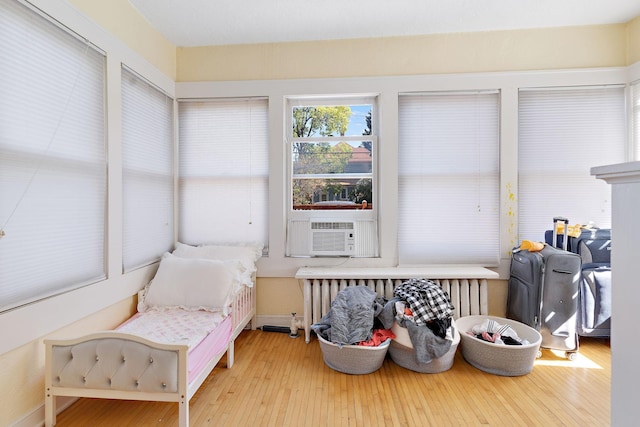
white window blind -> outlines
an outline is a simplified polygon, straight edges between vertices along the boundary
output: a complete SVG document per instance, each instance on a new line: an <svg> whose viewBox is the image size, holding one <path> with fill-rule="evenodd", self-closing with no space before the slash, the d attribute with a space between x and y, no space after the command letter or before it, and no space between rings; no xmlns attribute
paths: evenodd
<svg viewBox="0 0 640 427"><path fill-rule="evenodd" d="M566 217L571 224L586 224L591 221L601 228L610 227L610 185L589 175L591 167L624 162L626 147L624 86L614 87L589 87L521 90L519 94L518 191L519 240L544 241L544 231L552 228L552 219L556 216Z"/></svg>
<svg viewBox="0 0 640 427"><path fill-rule="evenodd" d="M174 196L173 99L128 69L122 68L122 145L123 167L123 203L124 207L123 230L123 266L125 271L149 264L159 259L163 253L172 249L174 241L174 221L173 216Z"/></svg>
<svg viewBox="0 0 640 427"><path fill-rule="evenodd" d="M0 2L0 39L2 43L0 66L0 225L4 236L0 240L0 311L9 309L97 281L105 278L105 236L106 182L104 79L105 58L103 54L58 26L15 1Z"/></svg>
<svg viewBox="0 0 640 427"><path fill-rule="evenodd" d="M184 101L179 103L179 222L178 240L189 244L254 242L268 245L268 105L266 99L220 99L222 100Z"/></svg>
<svg viewBox="0 0 640 427"><path fill-rule="evenodd" d="M498 264L499 254L499 92L460 93L445 93L401 94L399 101L399 173L398 241L399 263L404 264L475 264L489 266Z"/></svg>
<svg viewBox="0 0 640 427"><path fill-rule="evenodd" d="M632 133L634 148L634 158L631 160L640 160L640 80L632 83L631 87L632 107Z"/></svg>

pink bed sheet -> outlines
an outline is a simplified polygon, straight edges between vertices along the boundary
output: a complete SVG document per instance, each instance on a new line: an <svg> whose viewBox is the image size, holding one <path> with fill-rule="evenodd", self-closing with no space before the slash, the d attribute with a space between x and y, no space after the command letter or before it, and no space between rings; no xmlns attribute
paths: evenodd
<svg viewBox="0 0 640 427"><path fill-rule="evenodd" d="M232 332L232 316L224 316L219 312L197 311L190 311L179 309L165 309L137 313L115 329L116 330L140 336L156 342L174 344L187 344L189 348L188 355L188 382L191 383L212 358L227 348Z"/></svg>

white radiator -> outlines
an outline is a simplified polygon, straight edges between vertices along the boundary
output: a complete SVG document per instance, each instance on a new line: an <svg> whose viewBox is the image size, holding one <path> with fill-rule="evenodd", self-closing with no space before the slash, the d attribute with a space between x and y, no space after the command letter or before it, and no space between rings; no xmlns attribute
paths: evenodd
<svg viewBox="0 0 640 427"><path fill-rule="evenodd" d="M475 270L483 273L469 278L451 277L452 273L440 274L448 278L436 278L432 275L419 273L438 273L439 269L401 269L397 268L383 269L364 268L360 269L303 268L299 270L295 277L302 281L304 300L304 325L306 342L310 341L311 324L319 322L324 315L329 311L331 303L339 291L349 286L367 286L381 296L391 300L394 288L410 278L422 277L436 281L449 295L452 303L455 308L454 318L472 315L488 315L488 278L498 278L497 274L487 269ZM335 277L341 272L345 273L343 278ZM459 276L461 271L456 271Z"/></svg>

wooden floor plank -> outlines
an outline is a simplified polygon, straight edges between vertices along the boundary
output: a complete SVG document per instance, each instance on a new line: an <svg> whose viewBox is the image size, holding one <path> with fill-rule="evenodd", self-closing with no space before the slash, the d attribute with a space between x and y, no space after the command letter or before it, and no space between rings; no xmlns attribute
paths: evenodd
<svg viewBox="0 0 640 427"><path fill-rule="evenodd" d="M191 401L190 412L193 427L208 426L395 426L528 426L533 425L556 426L606 426L610 424L610 347L607 340L583 338L576 362L568 360L545 349L530 374L519 377L502 377L483 372L466 363L459 348L451 370L435 374L422 374L403 369L387 357L380 370L368 375L350 375L336 372L325 365L318 342L314 339L307 345L303 339L292 339L287 334L244 330L236 342L236 356L233 368L226 369L226 357L222 360ZM59 427L102 426L175 426L178 421L177 404L150 402L80 399L57 417Z"/></svg>

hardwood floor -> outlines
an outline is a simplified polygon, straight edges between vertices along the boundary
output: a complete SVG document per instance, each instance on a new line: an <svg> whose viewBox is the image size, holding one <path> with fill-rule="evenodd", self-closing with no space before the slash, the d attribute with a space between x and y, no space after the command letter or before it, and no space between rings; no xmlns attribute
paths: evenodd
<svg viewBox="0 0 640 427"><path fill-rule="evenodd" d="M190 402L191 426L492 426L608 426L610 422L610 349L608 340L582 338L577 361L568 361L561 355L546 349L530 374L519 377L503 377L484 373L465 362L459 348L452 369L438 374L421 374L404 369L387 358L380 370L368 375L347 375L331 370L324 363L318 342L315 338L307 345L302 337L293 339L283 333L244 330L236 342L236 359L233 367L227 370L225 357ZM166 426L177 426L177 404L166 403L81 399L58 415L58 427Z"/></svg>

